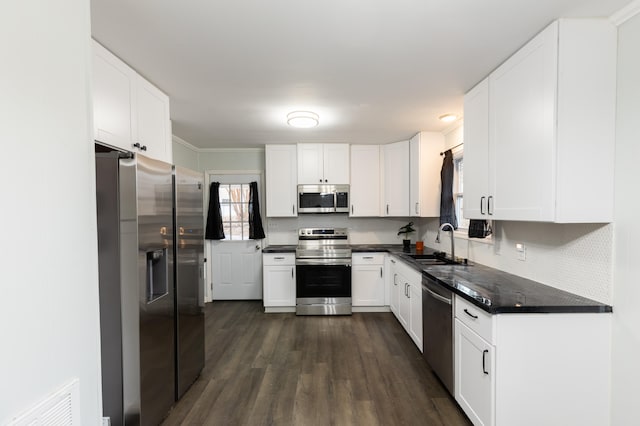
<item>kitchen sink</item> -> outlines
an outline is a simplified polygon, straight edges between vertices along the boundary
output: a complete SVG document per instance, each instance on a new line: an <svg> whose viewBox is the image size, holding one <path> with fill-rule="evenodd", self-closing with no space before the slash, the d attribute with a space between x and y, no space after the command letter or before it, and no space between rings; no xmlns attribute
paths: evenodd
<svg viewBox="0 0 640 426"><path fill-rule="evenodd" d="M413 259L418 263L425 266L444 265L455 265L462 264L461 262L457 262L450 259L445 258L443 254L437 253L439 254L408 254L408 256Z"/></svg>

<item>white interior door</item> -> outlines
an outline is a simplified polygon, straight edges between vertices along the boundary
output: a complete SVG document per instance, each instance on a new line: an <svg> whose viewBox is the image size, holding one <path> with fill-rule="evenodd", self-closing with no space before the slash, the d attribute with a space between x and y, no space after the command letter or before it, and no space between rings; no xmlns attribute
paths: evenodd
<svg viewBox="0 0 640 426"><path fill-rule="evenodd" d="M225 174L216 172L209 174L209 182L221 182L220 195L225 239L217 241L208 241L211 260L209 274L211 278L211 300L241 300L262 299L262 240L248 240L248 214L247 210L249 191L248 186L250 182L257 181L261 208L263 204L263 192L260 173L246 174Z"/></svg>

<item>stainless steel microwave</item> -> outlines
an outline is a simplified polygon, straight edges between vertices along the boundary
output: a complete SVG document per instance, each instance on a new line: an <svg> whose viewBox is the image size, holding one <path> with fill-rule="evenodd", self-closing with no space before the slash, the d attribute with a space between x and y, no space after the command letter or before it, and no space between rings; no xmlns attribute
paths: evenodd
<svg viewBox="0 0 640 426"><path fill-rule="evenodd" d="M349 185L298 185L298 213L349 213Z"/></svg>

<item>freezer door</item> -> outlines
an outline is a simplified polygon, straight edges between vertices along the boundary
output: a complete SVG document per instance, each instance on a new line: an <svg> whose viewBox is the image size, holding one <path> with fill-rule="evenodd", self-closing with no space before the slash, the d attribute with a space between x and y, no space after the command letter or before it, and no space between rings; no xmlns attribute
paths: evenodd
<svg viewBox="0 0 640 426"><path fill-rule="evenodd" d="M203 201L204 179L203 174L179 167L175 167L174 178L175 184L176 242L175 253L176 287L175 291L176 297L176 399L180 398L198 377L204 365L204 281L204 236Z"/></svg>
<svg viewBox="0 0 640 426"><path fill-rule="evenodd" d="M122 254L123 355L125 386L125 424L158 425L167 414L175 401L174 307L173 181L171 165L139 155L133 159L121 160L120 169L120 185L121 201L120 205Z"/></svg>

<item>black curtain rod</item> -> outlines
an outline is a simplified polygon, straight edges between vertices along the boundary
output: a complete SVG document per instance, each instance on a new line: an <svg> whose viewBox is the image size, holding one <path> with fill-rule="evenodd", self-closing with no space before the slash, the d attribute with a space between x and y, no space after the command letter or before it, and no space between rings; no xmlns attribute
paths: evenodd
<svg viewBox="0 0 640 426"><path fill-rule="evenodd" d="M451 151L463 145L463 143L461 143L457 145L447 150L451 150ZM440 152L440 156L443 156L444 155L446 151L444 152Z"/></svg>

